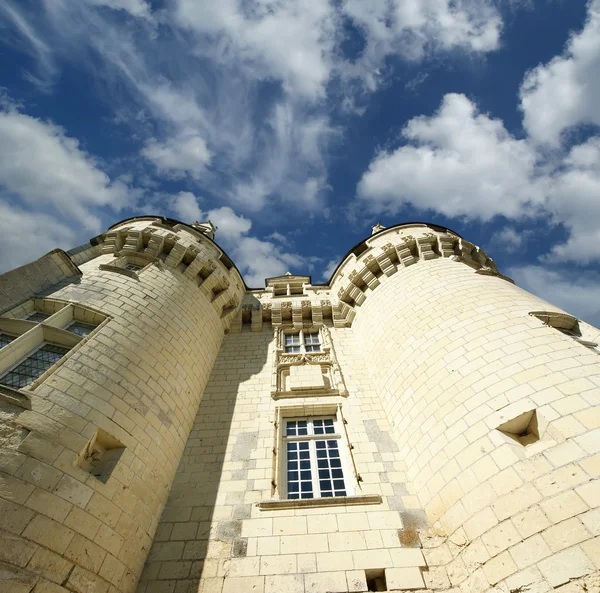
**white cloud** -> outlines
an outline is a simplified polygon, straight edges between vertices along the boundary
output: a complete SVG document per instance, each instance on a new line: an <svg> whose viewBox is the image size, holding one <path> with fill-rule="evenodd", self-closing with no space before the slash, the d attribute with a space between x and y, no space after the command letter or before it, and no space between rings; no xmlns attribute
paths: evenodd
<svg viewBox="0 0 600 593"><path fill-rule="evenodd" d="M583 264L600 258L600 137L595 137L582 144L572 147L562 165L554 174L552 180L548 207L555 221L564 223L570 232L567 241L552 247L547 257L548 261L576 261Z"/></svg>
<svg viewBox="0 0 600 593"><path fill-rule="evenodd" d="M364 35L365 48L359 59L353 64L345 64L345 74L363 77L371 90L376 87L386 57L396 55L409 60L419 60L429 53L459 49L475 53L492 51L498 48L503 20L491 1L482 0L345 0L342 5L343 12Z"/></svg>
<svg viewBox="0 0 600 593"><path fill-rule="evenodd" d="M341 257L339 258L333 258L326 264L321 276L321 281L328 282L331 276L341 261Z"/></svg>
<svg viewBox="0 0 600 593"><path fill-rule="evenodd" d="M544 202L546 185L543 180L536 177L536 152L526 141L514 139L505 129L502 121L478 112L476 106L464 95L447 93L438 112L429 117L423 116L410 120L401 133L408 144L390 152L382 151L374 159L358 185L358 195L373 211L396 213L407 203L419 209L430 209L451 217L461 216L489 220L497 215L513 217L529 214Z"/></svg>
<svg viewBox="0 0 600 593"><path fill-rule="evenodd" d="M285 2L274 0L265 0L250 2L244 5L236 0L222 0L218 2L198 2L194 0L177 0L175 18L181 27L189 28L212 39L212 43L198 44L197 51L227 65L233 59L250 71L253 78L281 80L287 92L311 99L322 97L331 72L339 17L331 3L320 0L292 0Z"/></svg>
<svg viewBox="0 0 600 593"><path fill-rule="evenodd" d="M194 194L190 192L180 192L176 195L171 197L170 202L170 207L175 213L177 217L188 224L196 221L200 222L204 222L204 215L198 204L198 200Z"/></svg>
<svg viewBox="0 0 600 593"><path fill-rule="evenodd" d="M5 196L18 197L22 202L39 212L47 212L75 220L89 230L99 231L100 225L95 209L101 206L109 206L117 211L130 202L135 195L124 182L118 180L112 181L97 165L94 159L80 148L77 139L67 136L64 129L50 122L45 122L21 113L10 107L0 112L0 185Z"/></svg>
<svg viewBox="0 0 600 593"><path fill-rule="evenodd" d="M136 17L145 18L149 18L151 13L149 4L143 0L86 0L91 6L102 6L118 10L122 10L127 12Z"/></svg>
<svg viewBox="0 0 600 593"><path fill-rule="evenodd" d="M600 274L588 271L584 272L574 269L549 269L543 266L535 265L516 266L505 271L518 285L543 299L550 297L553 304L597 327L600 327L600 302L598 298L600 291Z"/></svg>
<svg viewBox="0 0 600 593"><path fill-rule="evenodd" d="M299 273L304 270L306 266L303 257L298 254L286 252L273 242L261 240L254 237L241 237L231 248L231 254L236 264L243 274L247 285L251 287L264 287L265 278L282 275L289 271L293 273Z"/></svg>
<svg viewBox="0 0 600 593"><path fill-rule="evenodd" d="M0 198L0 273L4 272L29 262L56 248L69 249L90 237L82 236L80 229L64 221L40 212L29 211L4 201Z"/></svg>
<svg viewBox="0 0 600 593"><path fill-rule="evenodd" d="M9 0L4 0L0 5L0 31L3 31L2 20L6 20L18 33L20 38L25 42L24 49L37 61L38 73L25 72L25 77L42 91L48 91L53 83L58 70L55 63L51 47L46 43L26 16ZM10 43L10 37L3 32L0 38L6 43Z"/></svg>
<svg viewBox="0 0 600 593"><path fill-rule="evenodd" d="M220 208L209 210L206 217L217 226L217 231L219 238L223 237L227 241L231 242L239 239L250 230L252 223L249 219L239 216L229 207L220 207Z"/></svg>
<svg viewBox="0 0 600 593"><path fill-rule="evenodd" d="M534 234L535 232L530 229L524 229L518 230L511 226L506 226L494 232L490 238L490 244L493 249L501 249L508 253L514 253L518 251L524 251L528 243Z"/></svg>
<svg viewBox="0 0 600 593"><path fill-rule="evenodd" d="M175 175L187 174L196 179L200 177L206 166L210 163L211 155L203 138L198 135L184 136L170 138L162 143L153 139L149 141L141 152L143 156L152 162L159 170L169 172Z"/></svg>
<svg viewBox="0 0 600 593"><path fill-rule="evenodd" d="M588 5L588 18L582 31L572 35L563 54L552 59L548 64L540 65L526 75L521 90L521 105L524 115L524 125L533 140L553 146L559 146L561 133L571 127L580 124L591 124L600 125L600 0L591 0Z"/></svg>

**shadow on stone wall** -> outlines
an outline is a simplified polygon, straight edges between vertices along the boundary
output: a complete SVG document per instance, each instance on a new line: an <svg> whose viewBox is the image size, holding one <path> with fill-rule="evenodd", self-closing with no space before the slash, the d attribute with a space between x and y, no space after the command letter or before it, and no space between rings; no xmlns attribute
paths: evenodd
<svg viewBox="0 0 600 593"><path fill-rule="evenodd" d="M244 326L242 332L225 336L203 397L149 555L138 586L138 593L197 593L200 589L200 579L223 579L230 557L246 557L248 540L241 537L242 520L250 518L254 480L248 478L249 471L256 467L256 460L250 458L253 450L258 446L258 425L248 427L232 426L232 418L238 398L244 398L244 404L258 404L260 398L269 398L268 388L262 392L259 386L248 381L263 373L273 335L267 328L261 333L251 333L249 326ZM208 580L207 591L217 583ZM255 392L244 397L245 388Z"/></svg>

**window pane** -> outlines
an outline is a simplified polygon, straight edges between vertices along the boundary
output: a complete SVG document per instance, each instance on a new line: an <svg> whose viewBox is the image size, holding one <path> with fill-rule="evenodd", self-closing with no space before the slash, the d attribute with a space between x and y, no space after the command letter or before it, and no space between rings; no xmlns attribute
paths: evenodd
<svg viewBox="0 0 600 593"><path fill-rule="evenodd" d="M313 422L314 430L314 434L324 434L323 420L314 420Z"/></svg>
<svg viewBox="0 0 600 593"><path fill-rule="evenodd" d="M79 321L75 321L69 325L66 329L71 332L77 335L82 336L86 336L94 330L96 326Z"/></svg>
<svg viewBox="0 0 600 593"><path fill-rule="evenodd" d="M286 424L286 435L289 436L293 436L297 435L297 425L296 421L288 421ZM288 450L290 450L290 445L296 445L296 443L288 443Z"/></svg>
<svg viewBox="0 0 600 593"><path fill-rule="evenodd" d="M122 266L125 269L134 271L138 271L142 269L144 267L143 266L131 263L127 263Z"/></svg>
<svg viewBox="0 0 600 593"><path fill-rule="evenodd" d="M305 420L303 421L298 421L297 425L298 427L298 434L301 435L306 435L308 434L308 430L307 421ZM305 447L301 446L300 449L308 449L308 443L301 443L301 445L306 445Z"/></svg>
<svg viewBox="0 0 600 593"><path fill-rule="evenodd" d="M320 344L318 332L313 332L309 333L305 333L304 336L304 341L306 345L316 345Z"/></svg>
<svg viewBox="0 0 600 593"><path fill-rule="evenodd" d="M294 333L290 334L285 334L285 339L284 346L300 345L300 337L299 333Z"/></svg>
<svg viewBox="0 0 600 593"><path fill-rule="evenodd" d="M308 345L304 348L306 348L306 352L318 352L321 350L320 345Z"/></svg>
<svg viewBox="0 0 600 593"><path fill-rule="evenodd" d="M286 346L284 350L286 354L287 353L300 353L301 349L300 346Z"/></svg>
<svg viewBox="0 0 600 593"><path fill-rule="evenodd" d="M39 377L68 352L69 348L47 344L33 353L16 367L0 378L0 383L10 387L17 388L24 387Z"/></svg>
<svg viewBox="0 0 600 593"><path fill-rule="evenodd" d="M50 317L50 315L46 313L40 312L34 312L34 313L30 315L25 318L26 320L35 322L39 323Z"/></svg>
<svg viewBox="0 0 600 593"><path fill-rule="evenodd" d="M14 340L16 336L13 336L9 334L4 333L0 333L0 348L4 347L10 343Z"/></svg>
<svg viewBox="0 0 600 593"><path fill-rule="evenodd" d="M301 442L288 442L287 445L287 488L288 498L314 498L312 480L312 475L310 458L309 443L305 441ZM293 424L295 430L301 431L307 431L307 420L302 421L290 421L287 425ZM300 458L300 462L290 459L291 454L295 456L299 454ZM298 463L300 466L300 471L298 471Z"/></svg>
<svg viewBox="0 0 600 593"><path fill-rule="evenodd" d="M338 442L334 440L316 441L318 461L319 483L320 494L322 497L341 496L346 496L345 486L339 453Z"/></svg>

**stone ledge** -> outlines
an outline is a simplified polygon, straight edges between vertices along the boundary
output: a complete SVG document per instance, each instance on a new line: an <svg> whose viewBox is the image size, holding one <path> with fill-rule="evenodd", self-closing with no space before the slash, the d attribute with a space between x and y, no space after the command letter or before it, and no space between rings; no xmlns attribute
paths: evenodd
<svg viewBox="0 0 600 593"><path fill-rule="evenodd" d="M4 385L0 385L0 401L22 408L26 410L32 410L30 398L19 390L13 389Z"/></svg>
<svg viewBox="0 0 600 593"><path fill-rule="evenodd" d="M108 264L100 264L99 269L103 271L109 271L118 273L129 277L138 280L138 272L122 268L121 267Z"/></svg>
<svg viewBox="0 0 600 593"><path fill-rule="evenodd" d="M256 502L256 506L261 510L296 509L341 506L382 504L382 499L381 495L358 495L354 496L318 498L308 499L288 499Z"/></svg>

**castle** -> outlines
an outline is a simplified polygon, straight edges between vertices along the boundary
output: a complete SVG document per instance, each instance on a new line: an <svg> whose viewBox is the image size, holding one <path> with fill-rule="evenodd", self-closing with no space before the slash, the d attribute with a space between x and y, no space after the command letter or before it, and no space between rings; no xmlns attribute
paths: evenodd
<svg viewBox="0 0 600 593"><path fill-rule="evenodd" d="M0 593L331 593L421 589L458 593L571 593L600 591L600 331L514 285L482 250L449 229L424 223L379 226L343 258L328 284L312 284L310 276L287 275L267 279L265 289L248 289L235 265L215 242L211 223L186 224L167 218L144 216L124 220L84 245L68 252L57 250L0 278Z"/></svg>

